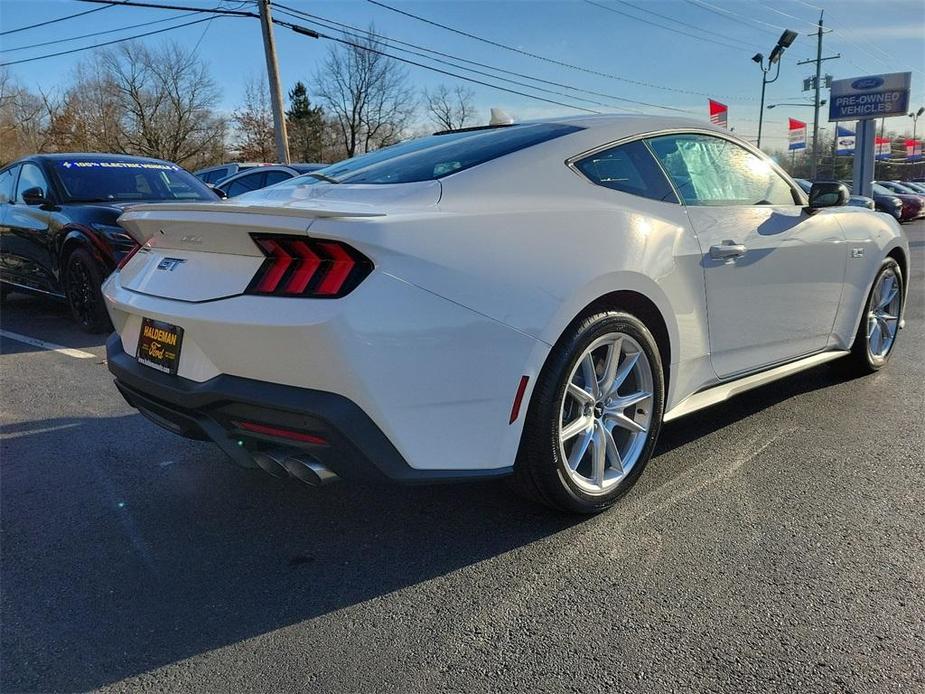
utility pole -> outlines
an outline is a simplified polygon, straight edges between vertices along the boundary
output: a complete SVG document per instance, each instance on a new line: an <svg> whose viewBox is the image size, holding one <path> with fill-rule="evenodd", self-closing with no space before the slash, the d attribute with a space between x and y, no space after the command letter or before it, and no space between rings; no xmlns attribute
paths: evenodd
<svg viewBox="0 0 925 694"><path fill-rule="evenodd" d="M818 139L819 123L820 93L822 76L821 69L823 61L839 58L840 54L822 58L822 36L832 30L824 30L823 20L824 10L821 9L817 32L809 35L817 37L817 54L814 60L799 61L798 65L812 63L816 64L815 81L814 119L813 128L813 147L810 180L815 180L818 170Z"/></svg>
<svg viewBox="0 0 925 694"><path fill-rule="evenodd" d="M258 0L259 11L262 29L267 69L274 123L274 131L278 162L289 165L290 159L286 126L275 44L272 28L272 20L270 8L270 0Z"/></svg>

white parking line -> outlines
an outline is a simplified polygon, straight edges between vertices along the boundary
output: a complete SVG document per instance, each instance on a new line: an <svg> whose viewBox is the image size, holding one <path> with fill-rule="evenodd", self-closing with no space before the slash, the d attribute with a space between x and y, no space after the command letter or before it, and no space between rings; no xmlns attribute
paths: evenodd
<svg viewBox="0 0 925 694"><path fill-rule="evenodd" d="M81 359L93 359L98 358L97 355L76 349L69 348L53 343L48 342L20 334L4 330L0 330L0 337L3 337L68 356Z"/></svg>

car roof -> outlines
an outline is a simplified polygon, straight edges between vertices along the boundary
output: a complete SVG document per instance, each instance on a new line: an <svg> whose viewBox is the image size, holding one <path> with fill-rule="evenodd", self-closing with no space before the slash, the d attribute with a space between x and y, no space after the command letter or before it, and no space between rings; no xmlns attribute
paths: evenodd
<svg viewBox="0 0 925 694"><path fill-rule="evenodd" d="M31 155L20 158L18 161L34 160L47 161L65 161L79 158L85 161L95 161L126 160L142 162L159 163L171 163L164 160L148 157L142 157L130 155L103 153L70 152L68 153L44 153Z"/></svg>

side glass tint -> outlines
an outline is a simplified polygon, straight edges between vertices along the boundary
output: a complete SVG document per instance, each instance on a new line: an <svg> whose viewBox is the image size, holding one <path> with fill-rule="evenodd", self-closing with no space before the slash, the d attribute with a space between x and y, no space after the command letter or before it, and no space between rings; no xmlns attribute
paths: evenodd
<svg viewBox="0 0 925 694"><path fill-rule="evenodd" d="M14 166L4 171L0 172L0 203L6 203L10 202L13 196L14 185L17 173L20 167Z"/></svg>
<svg viewBox="0 0 925 694"><path fill-rule="evenodd" d="M44 174L39 167L34 164L26 162L22 166L18 184L16 200L19 203L23 203L22 193L27 190L34 188L40 188L44 196L48 198L49 190L49 186Z"/></svg>
<svg viewBox="0 0 925 694"><path fill-rule="evenodd" d="M660 201L678 203L677 198L668 181L645 144L640 141L635 141L593 154L575 163L575 167L590 180L598 185L634 195Z"/></svg>

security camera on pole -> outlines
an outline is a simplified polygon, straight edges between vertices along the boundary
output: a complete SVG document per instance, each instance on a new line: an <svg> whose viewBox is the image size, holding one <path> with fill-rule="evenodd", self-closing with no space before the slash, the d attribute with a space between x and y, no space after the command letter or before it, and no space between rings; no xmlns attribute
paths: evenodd
<svg viewBox="0 0 925 694"><path fill-rule="evenodd" d="M797 36L797 33L789 30L785 30L772 50L768 57L767 66L765 66L764 55L759 52L751 59L757 63L762 71L762 79L761 100L759 112L758 132L757 139L757 147L760 148L761 144L764 105L766 85L777 80L780 74L780 59L786 48L790 46ZM770 80L767 79L768 74L775 63L777 64L777 70L774 78Z"/></svg>

